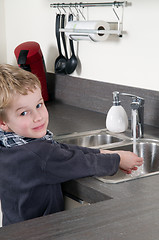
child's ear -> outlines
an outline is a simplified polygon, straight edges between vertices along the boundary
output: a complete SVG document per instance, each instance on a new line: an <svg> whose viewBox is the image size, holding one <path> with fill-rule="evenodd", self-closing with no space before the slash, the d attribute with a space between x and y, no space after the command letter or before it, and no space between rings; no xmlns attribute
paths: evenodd
<svg viewBox="0 0 159 240"><path fill-rule="evenodd" d="M0 127L3 131L7 131L8 130L8 126L7 123L1 120L0 121Z"/></svg>

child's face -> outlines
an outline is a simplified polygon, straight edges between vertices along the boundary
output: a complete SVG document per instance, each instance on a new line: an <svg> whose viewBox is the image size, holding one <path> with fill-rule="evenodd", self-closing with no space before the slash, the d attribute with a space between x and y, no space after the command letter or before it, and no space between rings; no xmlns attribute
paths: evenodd
<svg viewBox="0 0 159 240"><path fill-rule="evenodd" d="M1 128L5 131L10 132L14 132L19 135L22 136L32 138L39 138L43 137L46 133L47 128L48 124L48 112L46 108L41 94L41 90L37 87L32 94L29 90L28 95L24 95L18 94L14 96L11 104L6 110L6 114L7 118L6 122L1 123Z"/></svg>

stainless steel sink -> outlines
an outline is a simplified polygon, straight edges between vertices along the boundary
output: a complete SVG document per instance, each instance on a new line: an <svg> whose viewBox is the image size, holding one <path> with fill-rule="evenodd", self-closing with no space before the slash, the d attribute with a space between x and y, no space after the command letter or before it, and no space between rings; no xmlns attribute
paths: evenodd
<svg viewBox="0 0 159 240"><path fill-rule="evenodd" d="M140 156L144 158L144 163L142 167L138 167L140 168L136 171L133 171L132 174L125 174L123 171L119 170L118 171L114 176L105 177L97 178L103 182L110 183L120 183L120 182L132 180L138 178L145 177L157 174L159 174L159 142L158 140L154 140L144 139L143 140L139 140L136 145L136 148L138 156ZM133 144L131 143L132 144L123 145L119 147L111 148L111 150L120 150L133 151Z"/></svg>
<svg viewBox="0 0 159 240"><path fill-rule="evenodd" d="M123 139L116 136L110 135L110 134L105 131L107 130L104 130L100 131L95 131L87 132L72 134L65 136L60 136L54 139L57 140L59 142L68 144L72 144L85 147L98 147L98 148L104 145L106 145L121 142L123 141Z"/></svg>

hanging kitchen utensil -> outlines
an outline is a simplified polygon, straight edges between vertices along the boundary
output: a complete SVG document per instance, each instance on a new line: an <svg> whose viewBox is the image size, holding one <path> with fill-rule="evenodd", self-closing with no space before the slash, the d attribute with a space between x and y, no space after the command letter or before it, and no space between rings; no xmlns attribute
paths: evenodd
<svg viewBox="0 0 159 240"><path fill-rule="evenodd" d="M65 33L63 32L61 32L62 39L64 48L65 54L66 59L68 60L68 56L66 44ZM62 14L61 27L62 28L64 29L65 25L65 14Z"/></svg>
<svg viewBox="0 0 159 240"><path fill-rule="evenodd" d="M73 55L69 58L71 59L68 59L66 65L66 69L65 69L67 74L69 74L73 73L77 66L77 64L78 62L74 52L74 48L73 41L72 39L69 39L70 46L72 54ZM73 21L73 15L71 14L69 14L69 21Z"/></svg>
<svg viewBox="0 0 159 240"><path fill-rule="evenodd" d="M59 54L60 55L56 58L55 63L55 73L63 74L67 73L65 71L67 59L63 56L61 49L60 38L60 31L59 33L60 23L61 16L62 15L58 14L56 16L56 35L57 43Z"/></svg>

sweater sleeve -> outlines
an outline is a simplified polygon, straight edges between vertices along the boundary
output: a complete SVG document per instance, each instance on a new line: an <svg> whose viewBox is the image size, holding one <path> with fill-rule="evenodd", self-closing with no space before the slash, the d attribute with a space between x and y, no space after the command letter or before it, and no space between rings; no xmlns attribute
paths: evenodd
<svg viewBox="0 0 159 240"><path fill-rule="evenodd" d="M114 175L117 171L119 166L120 158L119 154L102 154L97 151L87 150L80 147L73 147L66 146L59 144L50 144L48 149L47 145L47 158L45 157L44 169L47 179L47 183L61 183L70 180L85 177L91 176L95 176Z"/></svg>
<svg viewBox="0 0 159 240"><path fill-rule="evenodd" d="M71 144L57 143L58 144L62 147L60 148L71 150L80 150L84 152L82 153L100 153L100 150L98 149L89 148L75 145Z"/></svg>

